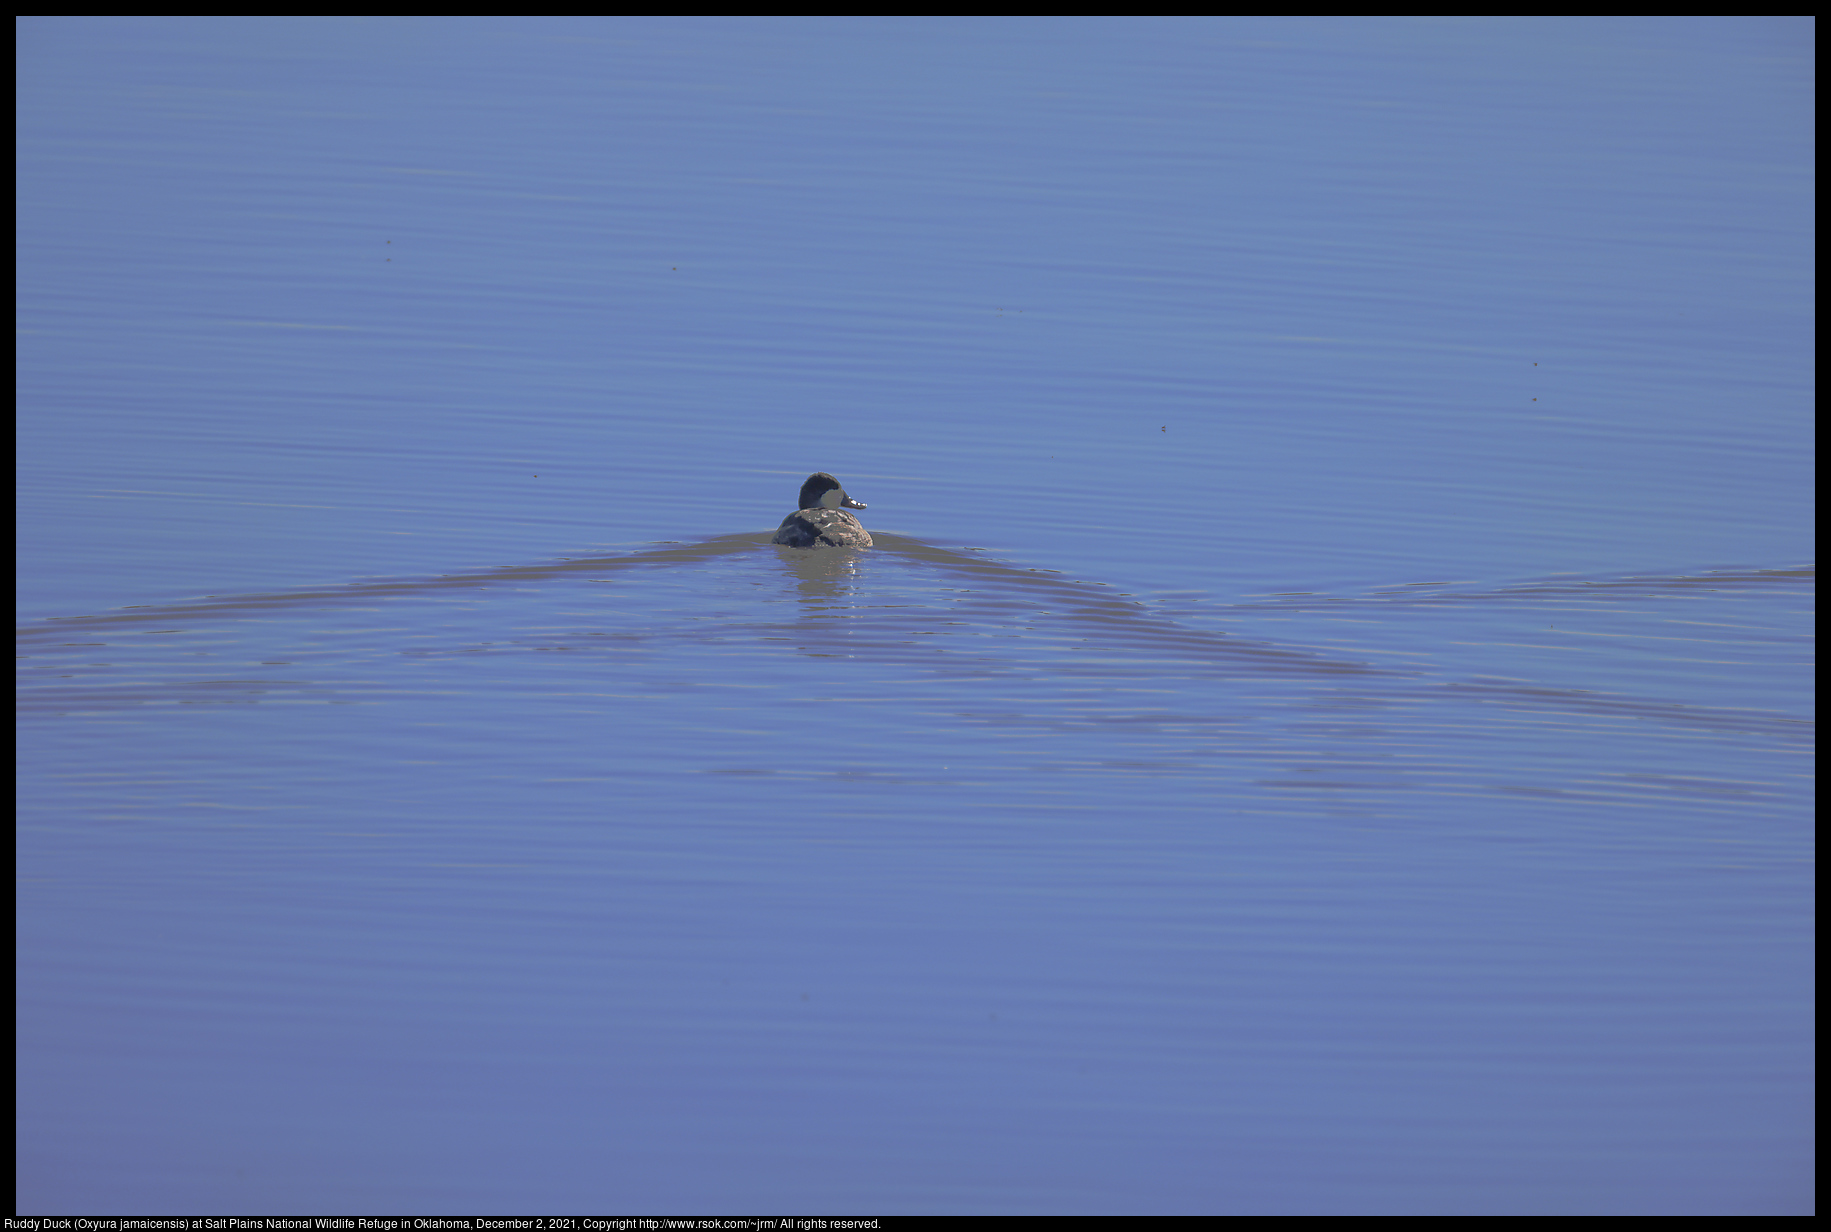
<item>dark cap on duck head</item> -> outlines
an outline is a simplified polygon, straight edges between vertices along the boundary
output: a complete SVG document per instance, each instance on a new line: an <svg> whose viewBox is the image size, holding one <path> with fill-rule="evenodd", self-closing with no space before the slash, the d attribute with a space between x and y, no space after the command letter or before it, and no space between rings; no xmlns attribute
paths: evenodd
<svg viewBox="0 0 1831 1232"><path fill-rule="evenodd" d="M817 507L864 509L868 506L849 497L833 474L817 472L808 477L800 491L798 509L805 509Z"/></svg>

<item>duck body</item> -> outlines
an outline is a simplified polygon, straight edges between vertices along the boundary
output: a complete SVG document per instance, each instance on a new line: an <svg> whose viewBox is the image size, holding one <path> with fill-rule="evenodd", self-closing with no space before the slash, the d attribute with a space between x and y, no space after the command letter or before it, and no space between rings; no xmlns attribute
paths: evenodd
<svg viewBox="0 0 1831 1232"><path fill-rule="evenodd" d="M803 483L799 498L800 509L785 518L772 539L772 543L798 548L811 548L835 546L870 547L873 539L849 509L865 509L866 505L849 497L835 477L823 472L816 472Z"/></svg>
<svg viewBox="0 0 1831 1232"><path fill-rule="evenodd" d="M812 508L798 511L786 517L773 537L772 543L798 548L810 548L834 546L872 547L872 539L855 516L844 510Z"/></svg>

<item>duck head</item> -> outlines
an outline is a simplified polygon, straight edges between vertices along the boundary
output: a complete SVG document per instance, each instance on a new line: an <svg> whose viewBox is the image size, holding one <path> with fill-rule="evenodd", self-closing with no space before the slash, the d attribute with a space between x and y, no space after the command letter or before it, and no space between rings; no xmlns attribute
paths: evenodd
<svg viewBox="0 0 1831 1232"><path fill-rule="evenodd" d="M818 507L864 509L869 506L849 497L834 475L823 472L816 472L808 477L800 490L798 510Z"/></svg>

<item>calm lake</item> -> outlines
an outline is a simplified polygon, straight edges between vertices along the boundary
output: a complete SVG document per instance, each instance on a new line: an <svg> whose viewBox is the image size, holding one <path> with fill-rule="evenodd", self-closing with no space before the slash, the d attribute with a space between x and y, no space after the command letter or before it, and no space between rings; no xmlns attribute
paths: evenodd
<svg viewBox="0 0 1831 1232"><path fill-rule="evenodd" d="M18 1214L611 1214L1806 1215L1812 1208L1813 434L1813 23L1810 18L1166 19L69 18L18 25ZM873 547L796 550L769 542L810 471L831 471L859 501Z"/></svg>

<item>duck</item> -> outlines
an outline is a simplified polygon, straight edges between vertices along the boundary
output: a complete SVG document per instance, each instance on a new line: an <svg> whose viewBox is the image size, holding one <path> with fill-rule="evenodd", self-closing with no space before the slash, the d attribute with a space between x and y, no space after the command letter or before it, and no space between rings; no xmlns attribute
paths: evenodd
<svg viewBox="0 0 1831 1232"><path fill-rule="evenodd" d="M817 471L806 479L800 490L798 510L784 518L771 543L798 548L810 548L834 546L871 547L872 539L849 509L865 509L868 505L850 498L834 475Z"/></svg>

